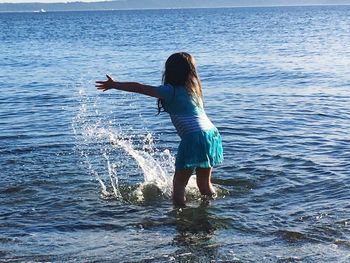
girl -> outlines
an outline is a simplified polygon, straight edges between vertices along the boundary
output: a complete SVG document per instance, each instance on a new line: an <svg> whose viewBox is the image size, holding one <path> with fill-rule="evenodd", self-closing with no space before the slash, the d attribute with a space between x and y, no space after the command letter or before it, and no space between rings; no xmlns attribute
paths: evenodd
<svg viewBox="0 0 350 263"><path fill-rule="evenodd" d="M173 180L173 200L176 205L185 206L185 188L191 175L195 172L196 174L197 185L201 194L210 197L215 197L216 193L211 182L212 167L222 162L223 158L223 152L220 133L208 118L204 110L203 103L203 96L201 84L196 69L194 58L190 54L183 52L173 54L167 59L163 76L163 85L156 87L133 82L121 82L115 81L107 75L107 81L96 81L96 85L97 89L104 91L111 89L116 89L130 92L134 92L158 98L158 113L165 111L169 113L172 121L181 139L176 158L175 167L175 174Z"/></svg>

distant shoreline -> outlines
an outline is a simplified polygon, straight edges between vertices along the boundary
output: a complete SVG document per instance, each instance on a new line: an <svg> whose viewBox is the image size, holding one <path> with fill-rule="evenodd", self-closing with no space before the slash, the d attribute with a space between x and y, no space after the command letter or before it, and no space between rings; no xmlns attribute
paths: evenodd
<svg viewBox="0 0 350 263"><path fill-rule="evenodd" d="M268 8L291 7L318 7L316 6L325 7L346 6L350 6L350 4L309 4L299 5L301 4L295 5L291 4L289 5L262 5L232 6L228 6L206 7L170 7L166 8L162 7L156 8L158 7L145 8L147 7L141 8L114 8L116 9L111 8L101 9L97 8L85 9L61 9L63 10L57 9L52 10L43 8L32 10L0 10L1 13L48 13L71 12L87 12L102 11L100 12L109 11L140 11L163 10L175 10L198 9L221 9L256 8ZM20 3L14 3L10 5L20 5ZM6 3L0 3L0 7ZM43 3L43 5L51 5L49 4ZM61 4L66 4L65 2Z"/></svg>

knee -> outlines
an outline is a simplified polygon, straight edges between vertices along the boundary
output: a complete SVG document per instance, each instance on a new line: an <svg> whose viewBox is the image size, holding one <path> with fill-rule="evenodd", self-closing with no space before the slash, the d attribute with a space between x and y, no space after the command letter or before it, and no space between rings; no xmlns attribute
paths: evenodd
<svg viewBox="0 0 350 263"><path fill-rule="evenodd" d="M176 171L173 178L173 184L182 185L187 185L189 179L192 173L191 174L191 171L184 170L186 171L179 171L181 172Z"/></svg>
<svg viewBox="0 0 350 263"><path fill-rule="evenodd" d="M178 187L182 185L184 185L184 181L183 178L182 178L179 176L175 174L173 178L173 185L174 187Z"/></svg>

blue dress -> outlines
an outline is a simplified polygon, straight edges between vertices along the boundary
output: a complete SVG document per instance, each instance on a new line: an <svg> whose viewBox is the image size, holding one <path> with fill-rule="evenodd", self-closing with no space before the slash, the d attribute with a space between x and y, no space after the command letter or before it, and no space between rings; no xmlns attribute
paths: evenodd
<svg viewBox="0 0 350 263"><path fill-rule="evenodd" d="M208 168L221 163L223 160L223 151L221 137L217 129L208 118L204 110L202 101L196 101L196 99L188 93L185 87L181 86L173 86L167 84L155 88L162 99L162 104L166 112L168 112L181 140L176 157L175 166L176 170L202 168Z"/></svg>

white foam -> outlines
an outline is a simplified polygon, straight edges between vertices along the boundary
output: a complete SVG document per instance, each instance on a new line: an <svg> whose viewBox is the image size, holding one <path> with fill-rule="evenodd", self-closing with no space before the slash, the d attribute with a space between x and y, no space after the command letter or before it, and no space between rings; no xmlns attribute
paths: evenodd
<svg viewBox="0 0 350 263"><path fill-rule="evenodd" d="M169 149L162 151L157 150L153 141L153 136L150 132L142 130L137 133L140 140L135 140L135 136L125 134L124 129L113 124L113 121L105 121L106 117L101 114L99 110L101 104L98 97L89 97L86 93L84 89L80 86L79 95L80 105L72 124L77 140L77 150L83 158L89 172L94 176L101 186L101 196L104 198L115 198L119 200L128 199L133 199L137 201L153 200L157 198L161 198L170 199L172 195L172 176L174 169L174 158ZM120 174L132 176L139 173L133 165L130 157L137 164L138 170L141 169L143 177L136 186L123 187L120 183ZM192 193L195 188L195 179L191 178L188 188ZM123 179L128 183L133 180ZM123 160L126 161L126 165L121 164Z"/></svg>

